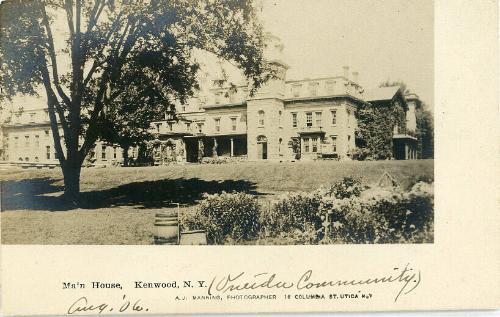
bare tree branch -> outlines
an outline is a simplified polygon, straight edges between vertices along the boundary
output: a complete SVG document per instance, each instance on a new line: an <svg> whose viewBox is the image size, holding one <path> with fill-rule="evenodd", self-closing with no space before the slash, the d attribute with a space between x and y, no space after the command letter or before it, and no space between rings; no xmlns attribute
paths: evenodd
<svg viewBox="0 0 500 317"><path fill-rule="evenodd" d="M39 0L38 2L42 16L42 20L44 28L45 27L47 35L47 40L49 56L51 61L53 76L53 81L57 91L61 99L63 100L67 107L71 107L71 101L67 95L64 92L60 84L57 63L57 61L52 33L49 22L47 13L46 12L45 7Z"/></svg>

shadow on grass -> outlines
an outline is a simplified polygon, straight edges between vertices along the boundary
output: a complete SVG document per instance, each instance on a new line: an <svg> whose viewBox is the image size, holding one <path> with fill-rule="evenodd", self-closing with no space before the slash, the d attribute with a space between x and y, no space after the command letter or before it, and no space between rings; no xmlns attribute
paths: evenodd
<svg viewBox="0 0 500 317"><path fill-rule="evenodd" d="M76 204L68 204L62 197L50 194L64 191L62 186L53 184L61 180L49 178L39 178L16 181L6 181L2 183L2 211L15 210L35 210L64 211L78 208L89 209L95 209L122 206L132 206L145 209L158 208L169 206L173 203L179 203L193 206L197 200L201 199L204 193L214 194L215 193L235 191L244 192L256 195L260 195L254 183L243 180L206 181L196 178L184 179L184 178L137 182L121 185L110 189L85 192L81 193L80 202Z"/></svg>

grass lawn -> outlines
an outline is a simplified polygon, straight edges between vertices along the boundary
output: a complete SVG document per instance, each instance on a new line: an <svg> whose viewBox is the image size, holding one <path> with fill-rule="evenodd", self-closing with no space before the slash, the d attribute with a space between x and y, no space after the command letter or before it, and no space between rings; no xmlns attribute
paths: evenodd
<svg viewBox="0 0 500 317"><path fill-rule="evenodd" d="M2 189L1 237L4 244L152 244L155 214L158 210L171 208L172 202L193 206L204 192L213 193L236 190L254 194L265 200L285 191L307 191L341 179L346 176L359 177L368 185L376 183L385 170L399 181L402 187L407 187L417 176L433 177L433 160L412 161L341 162L329 161L284 163L264 162L250 162L216 165L185 165L162 167L122 168L103 168L83 169L81 179L82 203L78 207L62 204L59 198L63 191L62 175L59 170L0 170Z"/></svg>

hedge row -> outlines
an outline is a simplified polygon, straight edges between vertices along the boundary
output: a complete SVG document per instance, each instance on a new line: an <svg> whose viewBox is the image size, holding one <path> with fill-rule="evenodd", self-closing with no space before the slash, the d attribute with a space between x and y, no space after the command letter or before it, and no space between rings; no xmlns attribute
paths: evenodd
<svg viewBox="0 0 500 317"><path fill-rule="evenodd" d="M330 186L320 188L311 192L295 192L282 195L269 204L260 205L255 196L243 193L225 193L206 196L196 208L182 215L180 221L183 230L206 230L209 242L215 244L253 242L259 244L307 244L330 243L424 243L433 241L433 183L419 181L409 189L372 187L363 186L359 180L347 178Z"/></svg>

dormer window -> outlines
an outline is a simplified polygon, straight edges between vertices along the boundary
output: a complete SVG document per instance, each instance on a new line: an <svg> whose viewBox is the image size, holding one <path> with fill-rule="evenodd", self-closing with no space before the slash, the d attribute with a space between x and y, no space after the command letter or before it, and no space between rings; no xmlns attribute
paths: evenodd
<svg viewBox="0 0 500 317"><path fill-rule="evenodd" d="M215 104L220 104L222 102L223 96L223 92L218 92L216 93L215 94Z"/></svg>
<svg viewBox="0 0 500 317"><path fill-rule="evenodd" d="M300 97L300 92L302 85L300 84L296 84L292 85L292 93L293 97Z"/></svg>
<svg viewBox="0 0 500 317"><path fill-rule="evenodd" d="M309 84L309 92L310 96L315 97L313 96L317 96L317 91L318 83L316 82L314 82Z"/></svg>
<svg viewBox="0 0 500 317"><path fill-rule="evenodd" d="M326 84L326 90L328 95L333 95L335 92L335 83L337 82L333 81L327 81Z"/></svg>

